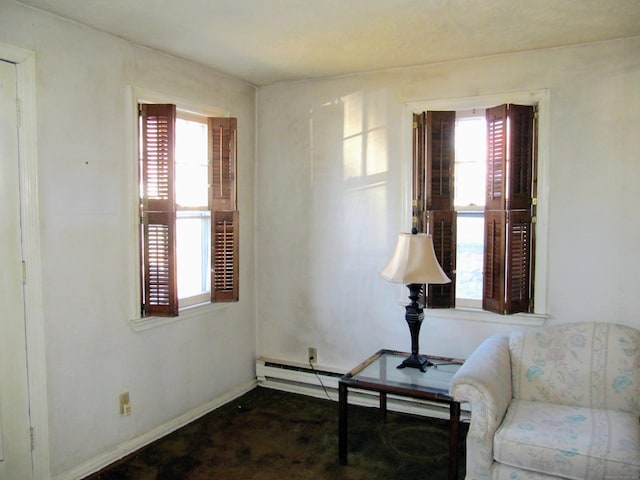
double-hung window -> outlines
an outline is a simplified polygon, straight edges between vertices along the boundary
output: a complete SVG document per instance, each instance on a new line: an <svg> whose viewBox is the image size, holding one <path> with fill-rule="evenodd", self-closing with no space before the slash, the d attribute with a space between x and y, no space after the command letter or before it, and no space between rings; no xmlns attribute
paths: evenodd
<svg viewBox="0 0 640 480"><path fill-rule="evenodd" d="M433 235L435 251L442 268L453 281L449 284L428 286L427 305L433 308L476 307L499 314L530 313L534 311L534 299L536 191L536 108L528 105L505 104L479 111L427 111L414 115L413 166L413 227Z"/></svg>
<svg viewBox="0 0 640 480"><path fill-rule="evenodd" d="M172 104L139 104L139 140L141 271L142 296L141 307L143 316L177 316L181 307L211 302L238 301L238 248L239 218L236 202L236 167L237 121L233 118L213 118L180 111Z"/></svg>

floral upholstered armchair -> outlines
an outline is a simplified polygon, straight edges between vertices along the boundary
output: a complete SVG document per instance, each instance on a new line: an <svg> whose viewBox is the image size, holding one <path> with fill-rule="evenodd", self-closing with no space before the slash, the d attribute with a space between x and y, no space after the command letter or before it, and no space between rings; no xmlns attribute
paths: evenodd
<svg viewBox="0 0 640 480"><path fill-rule="evenodd" d="M515 332L508 336L491 336L471 355L452 380L451 393L456 400L469 403L471 407L471 422L467 438L466 478L470 480L487 479L515 480L560 478L581 480L590 479L640 479L640 330L616 324L581 322Z"/></svg>

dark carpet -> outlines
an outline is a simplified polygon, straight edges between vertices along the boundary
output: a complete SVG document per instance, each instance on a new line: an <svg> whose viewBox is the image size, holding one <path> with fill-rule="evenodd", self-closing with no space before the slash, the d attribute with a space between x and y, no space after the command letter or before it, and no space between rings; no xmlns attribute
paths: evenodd
<svg viewBox="0 0 640 480"><path fill-rule="evenodd" d="M445 480L448 475L448 421L389 412L385 424L377 409L349 405L348 466L338 464L338 402L257 387L253 390L133 454L85 480L289 480ZM464 437L468 426L461 425L459 453L459 478L464 478Z"/></svg>

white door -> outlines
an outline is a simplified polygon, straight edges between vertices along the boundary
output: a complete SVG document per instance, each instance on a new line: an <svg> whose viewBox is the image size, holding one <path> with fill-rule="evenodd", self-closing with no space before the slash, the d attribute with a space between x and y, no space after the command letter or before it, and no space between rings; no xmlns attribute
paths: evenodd
<svg viewBox="0 0 640 480"><path fill-rule="evenodd" d="M21 233L19 174L16 72L15 64L0 60L0 480L32 479L31 433L30 428L25 327Z"/></svg>

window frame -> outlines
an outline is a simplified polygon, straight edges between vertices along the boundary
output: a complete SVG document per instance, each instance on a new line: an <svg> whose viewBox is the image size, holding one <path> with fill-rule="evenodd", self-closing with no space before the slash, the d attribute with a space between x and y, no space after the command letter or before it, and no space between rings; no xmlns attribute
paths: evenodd
<svg viewBox="0 0 640 480"><path fill-rule="evenodd" d="M209 243L208 254L210 258L210 246L211 242L210 233L210 220L211 222L210 210L195 208L182 209L176 208L176 241L179 237L178 228L178 219L198 219L209 218L209 233L208 237ZM209 292L202 292L202 293L181 298L178 292L178 303L179 311L185 308L200 305L208 302L210 298L210 289ZM207 271L203 269L200 279L200 283L208 281L205 277L211 278ZM180 279L179 270L179 263L176 267L178 271L178 283ZM204 247L204 243L201 236L201 247ZM176 255L179 250L177 246ZM209 263L209 272L210 270L210 260ZM179 283L177 286L179 291ZM178 240L176 244L178 246Z"/></svg>
<svg viewBox="0 0 640 480"><path fill-rule="evenodd" d="M475 206L471 207L467 206L463 207L455 206L456 218L456 222L458 222L460 218L481 218L484 224L484 208ZM456 308L473 308L482 309L482 298L478 299L475 299L459 296L459 290L457 287L455 301ZM456 240L456 269L458 272L460 263L458 246L460 242ZM456 227L456 232L459 232L459 224ZM484 241L484 234L483 236L483 243Z"/></svg>
<svg viewBox="0 0 640 480"><path fill-rule="evenodd" d="M458 190L457 186L458 182L458 167L456 166L454 177L454 197L453 208L456 214L456 233L459 233L459 218L466 218L481 217L484 224L484 216L485 208L484 204L486 193L483 195L482 204L458 205L455 200L456 194ZM455 137L457 142L459 137L457 129L460 121L468 121L468 119L482 119L486 121L486 110L477 107L470 110L456 110L456 123L455 127L456 131ZM482 310L482 294L480 299L473 299L459 296L459 289L456 287L456 298L454 299L456 308L478 309ZM459 271L460 260L458 247L461 243L456 240L456 271ZM454 164L458 163L456 157ZM483 234L483 247L485 239ZM486 171L483 177L486 178ZM485 134L485 142L486 140L486 132ZM487 185L483 185L485 189ZM483 161L486 161L486 157Z"/></svg>
<svg viewBox="0 0 640 480"><path fill-rule="evenodd" d="M402 136L403 142L403 169L402 176L403 212L412 212L413 130L413 115L426 111L451 110L459 111L488 108L507 103L538 106L537 169L537 208L536 227L534 297L534 312L508 315L499 315L476 308L459 307L447 309L430 309L430 316L497 323L524 325L542 325L548 316L547 293L548 275L547 270L549 184L550 92L547 88L536 90L464 97L427 100L406 103L403 109ZM411 227L411 215L401 214L402 229L408 231Z"/></svg>
<svg viewBox="0 0 640 480"><path fill-rule="evenodd" d="M178 252L178 241L179 235L178 230L178 220L188 218L198 218L209 217L209 250L208 255L211 256L211 239L210 235L211 205L191 206L184 206L179 204L177 197L175 204L176 214L176 256ZM178 107L176 108L176 121L181 120L195 122L205 126L207 130L207 136L205 139L207 142L207 168L210 169L209 160L208 146L209 141L208 136L210 135L208 117L204 115L186 111ZM205 292L187 297L180 298L179 293L180 277L178 274L176 287L178 290L178 307L179 311L189 307L196 306L208 302L210 298L210 292ZM208 276L210 280L210 260L209 263L209 270L203 269L203 276ZM180 265L176 259L176 269L179 270ZM177 167L178 162L178 156L176 154L175 163ZM176 141L178 136L176 129ZM176 190L176 197L178 194Z"/></svg>
<svg viewBox="0 0 640 480"><path fill-rule="evenodd" d="M128 309L129 324L134 332L140 332L173 323L199 317L204 314L228 308L236 302L209 302L179 307L179 315L173 316L141 316L140 301L142 297L142 289L140 271L141 252L140 245L140 217L139 190L140 186L139 167L139 123L138 104L143 103L174 104L180 112L208 118L226 118L231 116L229 111L206 103L173 95L165 94L144 88L130 87L127 91L127 102L130 108L130 131L127 143L128 157L132 159L129 163L128 177L131 181L128 188L130 203L131 221L129 225L129 282L131 294Z"/></svg>

